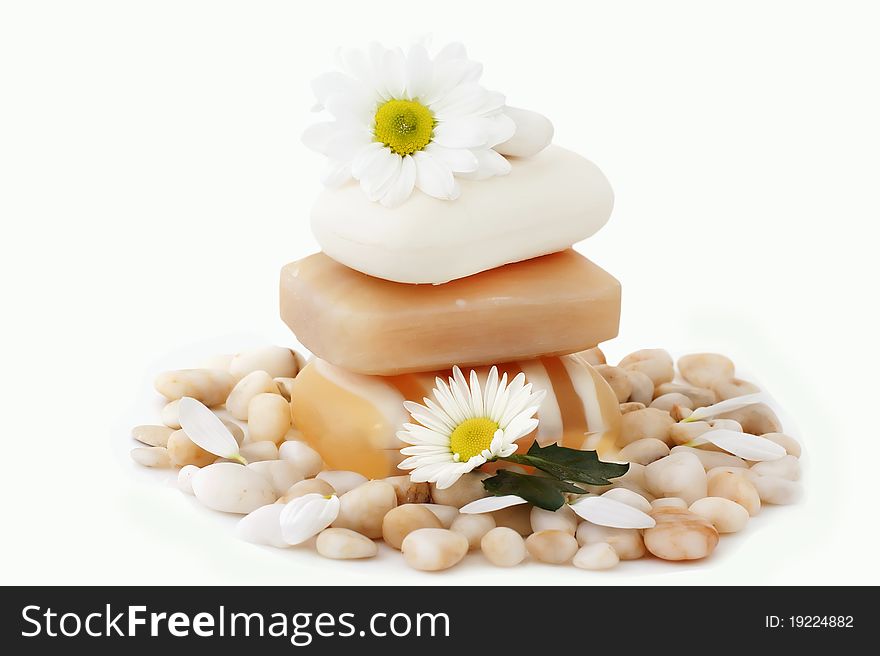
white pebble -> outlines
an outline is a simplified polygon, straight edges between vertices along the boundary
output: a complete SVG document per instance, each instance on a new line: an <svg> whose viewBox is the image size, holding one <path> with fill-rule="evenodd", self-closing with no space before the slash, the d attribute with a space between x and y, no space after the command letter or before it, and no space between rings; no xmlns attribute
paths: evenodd
<svg viewBox="0 0 880 656"><path fill-rule="evenodd" d="M793 437L780 433L768 433L761 436L776 443L785 448L788 454L800 459L802 452L802 448L799 442Z"/></svg>
<svg viewBox="0 0 880 656"><path fill-rule="evenodd" d="M527 555L524 539L519 533L509 527L496 527L487 532L480 541L481 551L492 564L501 567L510 567L521 563Z"/></svg>
<svg viewBox="0 0 880 656"><path fill-rule="evenodd" d="M565 504L555 511L551 511L540 508L536 506L531 509L530 514L530 520L532 532L537 532L545 530L560 530L574 535L578 524L580 520L567 504Z"/></svg>
<svg viewBox="0 0 880 656"><path fill-rule="evenodd" d="M246 514L264 505L273 504L277 497L268 481L256 471L235 463L217 463L201 468L192 478L192 488L197 499L210 508L224 512Z"/></svg>
<svg viewBox="0 0 880 656"><path fill-rule="evenodd" d="M174 430L179 430L181 427L179 419L179 399L167 403L163 408L160 415L161 420L164 425Z"/></svg>
<svg viewBox="0 0 880 656"><path fill-rule="evenodd" d="M164 447L157 446L155 447L138 447L131 450L130 455L134 461L143 466L154 468L167 468L171 466L168 450Z"/></svg>
<svg viewBox="0 0 880 656"><path fill-rule="evenodd" d="M278 460L278 447L272 441L260 441L258 442L250 442L241 446L239 451L240 455L250 463L263 461L274 460Z"/></svg>
<svg viewBox="0 0 880 656"><path fill-rule="evenodd" d="M237 382L230 392L225 402L227 411L235 418L244 421L248 421L248 409L251 399L259 394L266 393L276 394L283 400L272 377L266 371L253 371Z"/></svg>
<svg viewBox="0 0 880 656"><path fill-rule="evenodd" d="M284 441L279 448L279 455L281 459L293 462L300 470L306 478L315 477L323 468L324 464L320 454L307 444L299 441Z"/></svg>
<svg viewBox="0 0 880 656"><path fill-rule="evenodd" d="M339 513L332 525L338 528L348 528L371 538L382 538L382 526L385 515L397 506L397 498L395 489L392 485L382 480L374 480L365 482L340 496L340 504ZM334 485L338 495L340 488Z"/></svg>
<svg viewBox="0 0 880 656"><path fill-rule="evenodd" d="M285 548L290 546L283 538L281 529L280 516L284 508L283 504L272 504L262 506L254 510L241 519L236 526L236 536L240 539L251 543L267 545L279 548Z"/></svg>
<svg viewBox="0 0 880 656"><path fill-rule="evenodd" d="M269 481L276 494L280 496L286 494L289 489L297 483L303 480L302 474L293 462L281 460L268 460L249 463L248 467L257 472Z"/></svg>
<svg viewBox="0 0 880 656"><path fill-rule="evenodd" d="M328 482L336 491L337 495L341 496L367 482L368 478L357 472L342 470L325 470L317 474L316 478Z"/></svg>
<svg viewBox="0 0 880 656"><path fill-rule="evenodd" d="M430 528L421 528L410 533L404 538L401 548L406 563L416 569L424 571L437 571L447 569L460 562L469 550L468 540L461 534L446 529Z"/></svg>
<svg viewBox="0 0 880 656"><path fill-rule="evenodd" d="M468 541L470 550L476 549L480 544L483 537L491 530L496 527L496 523L493 517L487 514L461 514L451 523L450 530L463 535Z"/></svg>
<svg viewBox="0 0 880 656"><path fill-rule="evenodd" d="M144 444L154 447L166 447L168 439L173 431L169 426L140 425L133 428L131 434L132 438Z"/></svg>
<svg viewBox="0 0 880 656"><path fill-rule="evenodd" d="M374 557L378 552L378 547L374 541L359 533L345 528L327 528L319 534L316 541L316 551L324 557L332 559L360 559Z"/></svg>
<svg viewBox="0 0 880 656"><path fill-rule="evenodd" d="M234 380L228 372L211 369L189 369L164 372L157 377L154 384L156 390L170 401L177 400L185 396L198 400L208 407L220 406L225 401L233 386Z"/></svg>
<svg viewBox="0 0 880 656"><path fill-rule="evenodd" d="M526 540L526 547L530 555L539 561L552 564L562 564L570 561L578 550L578 543L574 536L566 532L557 530L544 530L530 535Z"/></svg>
<svg viewBox="0 0 880 656"><path fill-rule="evenodd" d="M602 494L602 496L624 503L640 510L646 513L650 512L652 508L651 503L643 496L631 490L624 488L614 488Z"/></svg>
<svg viewBox="0 0 880 656"><path fill-rule="evenodd" d="M683 499L675 497L670 497L666 498L659 498L651 502L652 510L659 508L675 508L688 509L688 504Z"/></svg>
<svg viewBox="0 0 880 656"><path fill-rule="evenodd" d="M745 527L750 517L748 512L744 507L733 501L722 497L706 497L695 502L689 507L690 512L702 517L711 523L719 533L736 533Z"/></svg>
<svg viewBox="0 0 880 656"><path fill-rule="evenodd" d="M259 370L265 371L273 377L288 377L292 378L296 376L299 368L295 354L291 349L277 346L267 346L244 351L234 356L229 364L229 371L236 379L240 379L253 372Z"/></svg>
<svg viewBox="0 0 880 656"><path fill-rule="evenodd" d="M620 560L618 555L612 546L606 543L595 543L586 545L580 548L573 557L572 564L576 567L587 570L605 570L610 569L618 565Z"/></svg>
<svg viewBox="0 0 880 656"><path fill-rule="evenodd" d="M649 407L660 409L670 413L675 406L692 410L694 409L693 403L691 399L683 394L676 392L661 395L652 401Z"/></svg>
<svg viewBox="0 0 880 656"><path fill-rule="evenodd" d="M199 467L192 465L185 465L178 472L177 486L180 491L190 495L194 494L192 486L192 477L199 471Z"/></svg>
<svg viewBox="0 0 880 656"><path fill-rule="evenodd" d="M251 442L268 441L280 443L289 429L291 420L290 405L281 395L274 393L261 393L252 397L248 405L248 435Z"/></svg>
<svg viewBox="0 0 880 656"><path fill-rule="evenodd" d="M701 462L705 470L707 471L716 467L730 467L747 468L748 466L745 460L731 454L692 447L680 445L672 448L671 453L690 453L696 456Z"/></svg>
<svg viewBox="0 0 880 656"><path fill-rule="evenodd" d="M459 515L459 510L457 507L431 503L429 504L421 504L435 515L441 523L444 528L450 528L453 522Z"/></svg>
<svg viewBox="0 0 880 656"><path fill-rule="evenodd" d="M637 463L643 465L647 465L653 462L669 455L670 451L669 447L664 441L654 438L644 438L632 442L623 448L618 454L617 459L623 462Z"/></svg>
<svg viewBox="0 0 880 656"><path fill-rule="evenodd" d="M751 466L751 471L760 476L773 476L783 478L792 481L796 481L800 479L801 475L799 460L792 455L787 455L777 460L758 462Z"/></svg>
<svg viewBox="0 0 880 656"><path fill-rule="evenodd" d="M707 496L707 479L706 472L700 460L694 454L685 452L673 454L647 465L645 469L645 480L648 490L657 497L679 497L685 500L688 504Z"/></svg>
<svg viewBox="0 0 880 656"><path fill-rule="evenodd" d="M588 522L582 522L578 527L576 534L577 541L580 546L599 543L606 543L612 546L620 560L634 560L643 557L645 553L645 549L641 531L637 529L620 529L595 525Z"/></svg>
<svg viewBox="0 0 880 656"><path fill-rule="evenodd" d="M549 145L552 140L554 129L552 124L545 116L533 111L508 106L504 109L504 113L515 122L516 128L512 137L506 141L495 146L495 150L502 155L527 158L534 156Z"/></svg>
<svg viewBox="0 0 880 656"><path fill-rule="evenodd" d="M788 505L796 503L800 500L802 493L801 485L797 482L774 476L757 476L752 479L752 482L759 495L762 502L775 505Z"/></svg>

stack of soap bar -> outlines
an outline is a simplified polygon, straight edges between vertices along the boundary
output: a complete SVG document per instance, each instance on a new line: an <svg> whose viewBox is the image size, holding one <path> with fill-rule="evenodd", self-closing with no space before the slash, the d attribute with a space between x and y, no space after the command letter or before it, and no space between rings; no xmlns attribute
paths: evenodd
<svg viewBox="0 0 880 656"><path fill-rule="evenodd" d="M285 266L281 275L281 316L300 341L319 357L339 367L361 374L387 375L443 369L455 364L464 367L572 353L590 348L617 335L620 309L620 286L617 280L581 255L569 250L513 264L441 285L420 286L397 283L368 276L340 264L321 253Z"/></svg>
<svg viewBox="0 0 880 656"><path fill-rule="evenodd" d="M401 473L395 468L402 459L398 450L405 446L395 435L403 423L411 420L403 407L404 400L422 401L423 397L430 396L436 375L445 378L452 374L448 370L389 376L369 376L350 372L320 359L313 359L296 377L292 395L292 412L297 429L321 454L329 468L358 471L373 479ZM521 371L536 389L547 390L547 395L537 413L539 424L535 432L519 441L523 452L535 439L541 444L558 443L572 448L597 449L602 457L612 458L616 455L620 416L617 398L603 378L577 354L560 357L544 357L499 365L499 370L512 377ZM484 385L489 367L475 368Z"/></svg>

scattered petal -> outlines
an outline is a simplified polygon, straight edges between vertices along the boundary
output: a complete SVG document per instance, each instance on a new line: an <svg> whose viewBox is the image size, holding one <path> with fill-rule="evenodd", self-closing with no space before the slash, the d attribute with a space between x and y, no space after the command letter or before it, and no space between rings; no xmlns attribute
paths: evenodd
<svg viewBox="0 0 880 656"><path fill-rule="evenodd" d="M494 511L521 504L528 503L525 499L516 495L504 495L502 496L492 496L479 499L467 504L460 509L460 512L466 514L480 514Z"/></svg>
<svg viewBox="0 0 880 656"><path fill-rule="evenodd" d="M239 446L234 437L219 417L203 404L195 399L188 397L182 397L179 404L179 420L182 428L191 441L209 453L228 459L240 459Z"/></svg>
<svg viewBox="0 0 880 656"><path fill-rule="evenodd" d="M654 519L640 510L629 505L607 497L595 496L586 496L571 504L572 510L582 518L594 524L615 528L632 529L652 528L655 524Z"/></svg>
<svg viewBox="0 0 880 656"><path fill-rule="evenodd" d="M329 526L338 516L340 505L339 499L336 495L326 496L315 493L311 493L295 499L285 505L280 515L281 534L286 542L291 545L299 544L307 540Z"/></svg>
<svg viewBox="0 0 880 656"><path fill-rule="evenodd" d="M696 445L710 443L734 455L753 462L777 460L785 456L787 452L783 446L763 437L726 429L708 430L690 443Z"/></svg>
<svg viewBox="0 0 880 656"><path fill-rule="evenodd" d="M718 415L734 411L750 405L767 402L767 397L762 393L756 393L729 399L706 407L702 407L695 409L693 413L681 422L684 423L698 421L714 417Z"/></svg>

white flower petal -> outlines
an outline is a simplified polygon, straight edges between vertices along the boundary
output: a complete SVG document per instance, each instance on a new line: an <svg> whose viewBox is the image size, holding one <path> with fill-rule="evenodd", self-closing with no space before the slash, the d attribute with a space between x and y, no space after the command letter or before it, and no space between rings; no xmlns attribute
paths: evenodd
<svg viewBox="0 0 880 656"><path fill-rule="evenodd" d="M693 413L686 418L683 422L690 422L702 420L733 411L755 404L766 402L767 398L765 394L761 392L732 398L706 407L696 408Z"/></svg>
<svg viewBox="0 0 880 656"><path fill-rule="evenodd" d="M188 397L182 397L179 403L179 419L181 427L189 438L197 445L208 452L221 457L231 459L238 457L239 453L239 446L232 434L219 418L207 407L195 399Z"/></svg>
<svg viewBox="0 0 880 656"><path fill-rule="evenodd" d="M469 460L468 463L461 463L451 467L445 468L441 474L436 477L435 484L438 489L447 489L457 482L462 475L471 471L482 463L473 464Z"/></svg>
<svg viewBox="0 0 880 656"><path fill-rule="evenodd" d="M281 531L283 538L288 544L295 545L304 542L329 526L338 516L340 504L338 497L334 494L329 498L313 492L293 500L286 504L280 515Z"/></svg>
<svg viewBox="0 0 880 656"><path fill-rule="evenodd" d="M382 156L382 151L386 148L383 144L376 142L371 142L359 150L353 157L351 168L353 177L359 180L366 170L370 168L371 164Z"/></svg>
<svg viewBox="0 0 880 656"><path fill-rule="evenodd" d="M750 461L766 461L780 459L786 455L786 449L780 445L768 439L758 436L726 429L709 430L699 436L693 443L710 443L734 455Z"/></svg>
<svg viewBox="0 0 880 656"><path fill-rule="evenodd" d="M349 163L329 160L322 177L322 181L325 186L333 188L340 186L351 179L351 171Z"/></svg>
<svg viewBox="0 0 880 656"><path fill-rule="evenodd" d="M416 177L416 165L411 155L407 155L402 158L400 172L395 181L387 190L384 196L381 197L380 201L383 206L391 208L396 207L408 199L415 187Z"/></svg>
<svg viewBox="0 0 880 656"><path fill-rule="evenodd" d="M476 371L472 369L470 372L469 381L469 386L470 406L475 417L482 417L485 413L483 407L483 396L478 376Z"/></svg>
<svg viewBox="0 0 880 656"><path fill-rule="evenodd" d="M652 528L656 522L650 516L634 507L607 497L595 496L586 496L571 504L571 509L582 518L594 524L615 528L634 529Z"/></svg>
<svg viewBox="0 0 880 656"><path fill-rule="evenodd" d="M502 496L493 496L482 498L467 504L460 509L460 513L467 514L480 514L499 510L516 505L527 503L526 500L516 495L504 495Z"/></svg>
<svg viewBox="0 0 880 656"><path fill-rule="evenodd" d="M478 161L478 167L476 171L468 173L460 173L459 177L472 180L483 180L498 176L507 175L511 169L511 164L507 159L495 151L489 148L477 149L471 151Z"/></svg>
<svg viewBox="0 0 880 656"><path fill-rule="evenodd" d="M432 142L425 148L425 152L432 156L437 158L446 165L449 169L455 173L466 173L478 171L479 166L479 162L477 158L470 150L447 148L436 143Z"/></svg>
<svg viewBox="0 0 880 656"><path fill-rule="evenodd" d="M453 200L457 198L460 192L451 170L437 158L431 156L424 151L420 151L413 154L413 158L416 164L416 186L423 192L430 196L443 200Z"/></svg>
<svg viewBox="0 0 880 656"><path fill-rule="evenodd" d="M489 133L487 145L491 148L510 139L515 134L516 128L515 122L507 114L499 113L491 118L489 125Z"/></svg>
<svg viewBox="0 0 880 656"><path fill-rule="evenodd" d="M489 119L468 117L439 122L434 129L434 142L442 146L455 149L464 148L468 149L472 148L476 149L487 147L489 136Z"/></svg>
<svg viewBox="0 0 880 656"><path fill-rule="evenodd" d="M388 189L395 181L400 172L402 158L386 147L380 150L378 155L370 161L361 174L359 179L361 187L367 195L370 200L375 202L384 196Z"/></svg>
<svg viewBox="0 0 880 656"><path fill-rule="evenodd" d="M431 109L437 122L472 116L477 116L486 111L490 111L493 102L496 98L476 83L458 86L432 104ZM498 109L504 105L504 99L502 95Z"/></svg>

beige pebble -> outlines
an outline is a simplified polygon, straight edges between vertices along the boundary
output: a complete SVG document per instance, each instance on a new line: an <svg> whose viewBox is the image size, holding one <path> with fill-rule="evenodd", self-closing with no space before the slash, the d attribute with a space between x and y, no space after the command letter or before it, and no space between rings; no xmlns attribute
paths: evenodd
<svg viewBox="0 0 880 656"><path fill-rule="evenodd" d="M303 480L293 484L278 500L279 503L285 503L308 494L316 493L324 496L328 496L336 493L333 487L325 481L320 479L312 478Z"/></svg>
<svg viewBox="0 0 880 656"><path fill-rule="evenodd" d="M604 353L598 346L590 349L578 352L577 355L581 357L589 364L593 366L606 364L607 361Z"/></svg>
<svg viewBox="0 0 880 656"><path fill-rule="evenodd" d="M706 497L695 502L689 508L690 512L702 517L711 523L719 533L734 533L743 529L748 522L750 516L745 508L732 500L721 497Z"/></svg>
<svg viewBox="0 0 880 656"><path fill-rule="evenodd" d="M593 368L604 378L616 395L619 403L624 403L628 401L632 392L632 385L626 371L618 367L607 365L597 365Z"/></svg>
<svg viewBox="0 0 880 656"><path fill-rule="evenodd" d="M303 480L302 474L292 462L280 460L263 461L253 462L247 465L247 466L266 478L270 483L274 491L277 495L285 495L290 488L295 484Z"/></svg>
<svg viewBox="0 0 880 656"><path fill-rule="evenodd" d="M632 353L621 360L618 366L625 369L636 371L646 374L653 381L653 386L672 381L674 377L673 361L669 353L662 349L643 349Z"/></svg>
<svg viewBox="0 0 880 656"><path fill-rule="evenodd" d="M736 468L720 467L708 471L708 487L706 496L722 497L738 503L746 509L750 516L755 516L761 509L761 499L755 486L749 479L744 470Z"/></svg>
<svg viewBox="0 0 880 656"><path fill-rule="evenodd" d="M272 377L266 371L255 371L248 374L236 383L225 401L227 411L237 420L248 421L248 410L251 399L262 393L276 394L283 400Z"/></svg>
<svg viewBox="0 0 880 656"><path fill-rule="evenodd" d="M674 422L679 422L689 417L693 414L693 410L689 408L681 406L674 405L669 412Z"/></svg>
<svg viewBox="0 0 880 656"><path fill-rule="evenodd" d="M261 393L252 397L248 405L248 434L251 442L268 441L279 443L283 441L286 434L290 427L290 404L281 396L277 394Z"/></svg>
<svg viewBox="0 0 880 656"><path fill-rule="evenodd" d="M494 518L488 514L459 514L451 524L450 530L464 535L468 541L470 551L479 547L482 539L491 529L496 528L496 524Z"/></svg>
<svg viewBox="0 0 880 656"><path fill-rule="evenodd" d="M641 531L636 529L623 529L600 526L583 521L578 527L576 534L577 543L582 547L591 544L598 544L605 543L611 545L621 560L634 560L644 557L645 549Z"/></svg>
<svg viewBox="0 0 880 656"><path fill-rule="evenodd" d="M167 448L160 446L152 447L138 447L131 450L130 455L135 462L145 467L158 468L169 468L171 464Z"/></svg>
<svg viewBox="0 0 880 656"><path fill-rule="evenodd" d="M699 387L707 388L717 382L730 380L734 377L735 365L730 359L720 354L708 353L698 353L680 357L677 364L683 378L693 385Z"/></svg>
<svg viewBox="0 0 880 656"><path fill-rule="evenodd" d="M442 527L447 529L450 528L455 518L459 516L459 508L452 506L448 506L440 504L430 503L423 503L422 506L426 508L436 516L441 523Z"/></svg>
<svg viewBox="0 0 880 656"><path fill-rule="evenodd" d="M234 379L228 372L210 369L189 369L164 372L157 377L154 384L156 390L170 401L178 400L184 396L194 398L209 407L222 405L229 394L234 384Z"/></svg>
<svg viewBox="0 0 880 656"><path fill-rule="evenodd" d="M655 438L644 438L630 443L619 452L617 459L624 462L637 463L643 465L649 464L661 458L668 456L670 452L669 446L663 441Z"/></svg>
<svg viewBox="0 0 880 656"><path fill-rule="evenodd" d="M631 506L640 510L646 513L650 512L652 508L651 503L647 498L631 490L623 488L615 488L603 493L601 496L609 498Z"/></svg>
<svg viewBox="0 0 880 656"><path fill-rule="evenodd" d="M529 535L526 541L526 547L530 555L539 561L552 564L562 564L570 561L578 549L578 543L574 536L564 531L554 530L546 530Z"/></svg>
<svg viewBox="0 0 880 656"><path fill-rule="evenodd" d="M327 528L320 533L316 540L316 551L324 557L332 559L360 559L374 557L378 552L378 546L370 539L352 530L341 528Z"/></svg>
<svg viewBox="0 0 880 656"><path fill-rule="evenodd" d="M644 531L645 546L653 555L666 560L694 560L704 558L711 554L717 545L719 538L718 532L709 521L685 509L671 508L658 508L651 513L656 522L655 526Z"/></svg>
<svg viewBox="0 0 880 656"><path fill-rule="evenodd" d="M481 551L493 565L501 567L509 567L517 565L525 559L527 552L524 539L517 531L507 527L496 527L488 531L482 538L480 542Z"/></svg>
<svg viewBox="0 0 880 656"><path fill-rule="evenodd" d="M154 447L166 447L168 439L173 431L170 427L165 426L147 425L141 425L132 429L131 434L132 438L144 444Z"/></svg>
<svg viewBox="0 0 880 656"><path fill-rule="evenodd" d="M669 382L658 385L654 390L655 398L672 393L676 393L681 394L689 398L691 402L689 408L704 407L714 404L717 399L716 394L713 390L680 383Z"/></svg>
<svg viewBox="0 0 880 656"><path fill-rule="evenodd" d="M669 507L674 508L687 509L688 505L683 499L676 497L666 497L662 498L658 498L651 502L652 510L660 508L665 508Z"/></svg>
<svg viewBox="0 0 880 656"><path fill-rule="evenodd" d="M679 393L669 393L660 396L653 400L650 407L662 410L671 414L675 411L679 411L679 409L684 408L693 410L694 406L689 397Z"/></svg>
<svg viewBox="0 0 880 656"><path fill-rule="evenodd" d="M777 460L758 462L752 465L751 470L754 474L761 476L771 476L778 477L793 481L799 480L801 476L800 464L798 459L791 455L787 455Z"/></svg>
<svg viewBox="0 0 880 656"><path fill-rule="evenodd" d="M236 423L232 421L224 420L222 422L230 432L237 443L240 447L242 445L245 439L245 434L243 429Z"/></svg>
<svg viewBox="0 0 880 656"><path fill-rule="evenodd" d="M527 504L521 504L498 510L490 513L498 526L511 528L524 537L532 533L531 526L530 506Z"/></svg>
<svg viewBox="0 0 880 656"><path fill-rule="evenodd" d="M672 454L681 453L690 453L696 456L701 462L703 466L707 471L717 467L734 467L745 468L748 466L745 460L731 454L719 451L714 451L706 449L679 445L674 447L671 451Z"/></svg>
<svg viewBox="0 0 880 656"><path fill-rule="evenodd" d="M217 463L201 468L191 479L193 492L198 500L208 507L222 512L247 514L262 506L274 503L277 497L268 481L256 471L235 463Z"/></svg>
<svg viewBox="0 0 880 656"><path fill-rule="evenodd" d="M750 394L757 393L761 391L759 387L753 383L735 378L729 380L717 381L712 384L712 389L716 394L718 401L726 400Z"/></svg>
<svg viewBox="0 0 880 656"><path fill-rule="evenodd" d="M278 448L273 442L267 441L260 441L258 442L250 442L241 446L239 452L242 457L246 459L249 463L272 460L279 460L279 455Z"/></svg>
<svg viewBox="0 0 880 656"><path fill-rule="evenodd" d="M672 445L684 445L712 429L712 427L708 422L702 421L694 421L696 422L676 423L671 426L669 432L669 440Z"/></svg>
<svg viewBox="0 0 880 656"><path fill-rule="evenodd" d="M618 555L612 546L607 543L596 543L586 545L580 548L575 554L572 560L572 564L580 569L600 571L610 569L618 565L620 560Z"/></svg>
<svg viewBox="0 0 880 656"><path fill-rule="evenodd" d="M802 454L802 448L799 442L794 438L782 433L768 433L761 436L770 440L786 449L787 454L795 457L800 458Z"/></svg>
<svg viewBox="0 0 880 656"><path fill-rule="evenodd" d="M170 402L165 405L161 411L160 418L163 424L173 430L179 430L181 427L179 419L179 399Z"/></svg>
<svg viewBox="0 0 880 656"><path fill-rule="evenodd" d="M225 371L229 371L229 366L235 354L217 354L208 357L200 363L199 368L216 369Z"/></svg>
<svg viewBox="0 0 880 656"><path fill-rule="evenodd" d="M339 514L331 526L339 528L348 528L371 538L381 538L383 533L383 519L387 513L397 505L397 498L394 488L387 482L380 480L366 482L339 496L340 504Z"/></svg>
<svg viewBox="0 0 880 656"><path fill-rule="evenodd" d="M532 532L538 532L546 530L559 530L574 535L580 519L568 505L564 505L555 511L551 511L540 508L536 506L531 508L530 513L530 524Z"/></svg>
<svg viewBox="0 0 880 656"><path fill-rule="evenodd" d="M382 522L382 536L385 542L394 549L400 550L404 538L412 531L423 528L445 528L437 516L422 504L407 503L396 507L388 511L385 515Z"/></svg>
<svg viewBox="0 0 880 656"><path fill-rule="evenodd" d="M437 504L454 506L460 508L471 502L490 495L483 486L482 481L490 475L477 471L463 474L451 487L444 489L439 489L434 483L430 483L431 498Z"/></svg>
<svg viewBox="0 0 880 656"><path fill-rule="evenodd" d="M638 402L628 402L619 404L619 408L621 415L638 410L641 410L645 408L645 404Z"/></svg>
<svg viewBox="0 0 880 656"><path fill-rule="evenodd" d="M781 424L778 418L771 408L765 404L759 403L747 406L738 410L721 415L719 415L719 419L732 419L736 421L741 425L743 432L755 435L763 435L769 433L776 433L781 432L782 428Z"/></svg>
<svg viewBox="0 0 880 656"><path fill-rule="evenodd" d="M307 444L299 441L284 441L279 448L279 456L281 459L291 461L298 467L305 477L313 477L322 471L324 465L320 454Z"/></svg>
<svg viewBox="0 0 880 656"><path fill-rule="evenodd" d="M192 478L199 470L199 468L193 465L185 465L178 471L177 486L180 491L190 495L194 494L192 487Z"/></svg>
<svg viewBox="0 0 880 656"><path fill-rule="evenodd" d="M274 381L278 387L278 391L285 400L289 402L292 399L293 389L295 382L295 378L281 377L275 377Z"/></svg>
<svg viewBox="0 0 880 656"><path fill-rule="evenodd" d="M624 446L641 439L652 438L668 442L670 430L675 424L668 412L655 408L646 408L627 413L621 417L620 434L618 442Z"/></svg>
<svg viewBox="0 0 880 656"><path fill-rule="evenodd" d="M413 568L424 571L437 571L447 569L460 562L469 550L468 540L462 534L440 528L421 528L410 533L404 538L401 548L406 563Z"/></svg>
<svg viewBox="0 0 880 656"><path fill-rule="evenodd" d="M701 461L694 454L685 452L673 454L647 465L645 471L645 481L648 490L656 497L678 497L683 499L689 504L700 498L707 496L707 476Z"/></svg>
<svg viewBox="0 0 880 656"><path fill-rule="evenodd" d="M650 500L655 497L646 489L645 474L645 466L634 462L630 462L628 471L623 476L613 479L611 487L596 488L588 490L594 493L601 494L609 489L628 489Z"/></svg>
<svg viewBox="0 0 880 656"><path fill-rule="evenodd" d="M425 503L429 502L431 499L429 484L420 482L413 482L408 474L397 476L387 477L383 479L394 487L397 495L398 505L408 504Z"/></svg>
<svg viewBox="0 0 880 656"><path fill-rule="evenodd" d="M202 467L212 464L218 457L196 445L187 435L182 429L175 431L168 437L167 448L171 464L178 467L186 465L194 465L198 467Z"/></svg>
<svg viewBox="0 0 880 656"><path fill-rule="evenodd" d="M762 502L773 505L787 505L796 503L802 498L802 486L797 482L774 476L756 476L751 481L758 493Z"/></svg>
<svg viewBox="0 0 880 656"><path fill-rule="evenodd" d="M653 380L646 374L640 371L629 369L624 369L627 373L628 378L631 386L631 393L629 399L630 402L640 403L647 407L652 401L654 396L655 386Z"/></svg>
<svg viewBox="0 0 880 656"><path fill-rule="evenodd" d="M341 496L354 489L368 482L368 479L360 473L346 470L325 470L317 473L316 478L325 480L335 489L337 494Z"/></svg>
<svg viewBox="0 0 880 656"><path fill-rule="evenodd" d="M231 359L228 369L236 381L255 371L262 370L274 377L296 377L299 367L295 354L291 349L277 346L266 346L247 350L237 354Z"/></svg>

